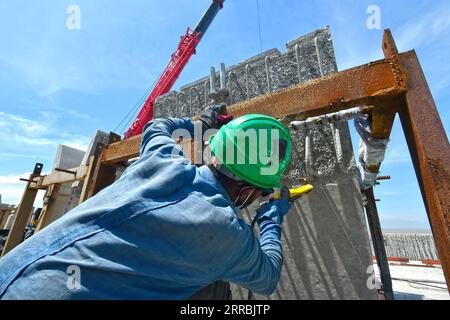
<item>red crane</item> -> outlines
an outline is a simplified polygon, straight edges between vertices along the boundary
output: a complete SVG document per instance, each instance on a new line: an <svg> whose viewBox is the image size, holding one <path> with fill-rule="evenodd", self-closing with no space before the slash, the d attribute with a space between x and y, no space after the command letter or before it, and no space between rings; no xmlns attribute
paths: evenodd
<svg viewBox="0 0 450 320"><path fill-rule="evenodd" d="M178 78L191 57L196 53L196 48L210 25L217 14L223 7L224 0L213 0L209 7L193 30L188 28L185 35L181 37L177 50L172 54L171 59L155 86L148 97L135 120L125 134L125 138L129 138L137 135L141 133L144 127L149 121L153 119L153 109L156 99L160 96L169 92Z"/></svg>

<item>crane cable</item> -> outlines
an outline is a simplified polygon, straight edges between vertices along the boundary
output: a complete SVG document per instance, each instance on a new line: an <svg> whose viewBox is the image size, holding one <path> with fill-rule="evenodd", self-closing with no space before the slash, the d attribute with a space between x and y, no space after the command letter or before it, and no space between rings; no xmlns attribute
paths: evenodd
<svg viewBox="0 0 450 320"><path fill-rule="evenodd" d="M259 36L260 46L260 50L261 54L263 52L262 45L262 39L261 24L260 9L259 0L256 0L257 13L258 25Z"/></svg>
<svg viewBox="0 0 450 320"><path fill-rule="evenodd" d="M121 128L119 132L124 133L127 127L135 116L139 110L139 108L145 100L149 95L152 89L155 85L157 81L158 80L154 80L153 84L147 88L144 94L143 95L136 103L121 120L118 124L114 129L113 132L116 132L117 129ZM122 123L124 125L121 127Z"/></svg>

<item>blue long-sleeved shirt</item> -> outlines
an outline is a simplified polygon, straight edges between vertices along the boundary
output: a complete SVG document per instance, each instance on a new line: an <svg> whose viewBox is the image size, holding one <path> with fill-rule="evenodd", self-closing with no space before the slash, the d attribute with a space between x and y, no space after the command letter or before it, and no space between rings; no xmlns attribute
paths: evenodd
<svg viewBox="0 0 450 320"><path fill-rule="evenodd" d="M186 129L193 135L193 122L189 119L165 119L152 121L146 126L141 145L141 158L126 170L117 181L63 216L43 230L24 242L0 259L0 298L7 299L186 299L200 289L218 280L235 282L261 294L269 294L275 290L279 279L282 263L280 236L281 228L274 220L266 219L260 225L260 242L256 239L248 225L241 219L226 192L206 166L198 168L183 156L181 148L170 138L175 129Z"/></svg>

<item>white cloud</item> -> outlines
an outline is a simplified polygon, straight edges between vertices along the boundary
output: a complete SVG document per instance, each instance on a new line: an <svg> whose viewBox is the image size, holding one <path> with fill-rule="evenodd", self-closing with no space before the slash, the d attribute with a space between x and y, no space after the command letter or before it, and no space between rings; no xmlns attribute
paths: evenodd
<svg viewBox="0 0 450 320"><path fill-rule="evenodd" d="M37 147L50 146L55 146L59 144L67 145L82 150L86 150L91 138L75 134L65 133L55 129L54 126L58 117L49 112L41 112L43 119L28 119L17 115L0 112L0 128L2 132L0 136L0 141L6 148L25 150L29 146Z"/></svg>
<svg viewBox="0 0 450 320"><path fill-rule="evenodd" d="M84 151L86 151L90 142L91 139L83 136L70 134L63 133L62 135L61 133L61 138L57 144L61 144L77 149Z"/></svg>
<svg viewBox="0 0 450 320"><path fill-rule="evenodd" d="M38 158L44 160L52 160L53 158L54 157L46 156L44 154L44 156L36 154L16 153L5 152L1 152L0 154L0 158L8 158L12 159L15 158L34 159Z"/></svg>
<svg viewBox="0 0 450 320"><path fill-rule="evenodd" d="M406 146L388 146L388 147L385 158L383 164L387 165L394 164L398 164L407 163L411 162L411 158L409 154L409 152Z"/></svg>
<svg viewBox="0 0 450 320"><path fill-rule="evenodd" d="M20 178L28 178L31 173L32 172L25 172L25 173L17 175L14 175L0 176L0 184L22 184L24 183L20 181Z"/></svg>
<svg viewBox="0 0 450 320"><path fill-rule="evenodd" d="M9 130L13 125L15 129L28 134L34 134L38 133L39 134L44 133L48 131L48 127L41 122L35 121L21 117L16 115L4 113L5 112L0 112L0 127L3 130Z"/></svg>
<svg viewBox="0 0 450 320"><path fill-rule="evenodd" d="M1 202L6 204L15 205L19 204L23 194L27 182L20 181L20 178L28 179L31 173L30 172L26 172L21 174L16 175L12 175L0 176L0 188ZM34 204L35 207L42 207L44 191L39 191Z"/></svg>
<svg viewBox="0 0 450 320"><path fill-rule="evenodd" d="M382 213L380 214L380 218L384 224L400 224L406 227L411 226L415 226L419 225L421 226L426 225L428 224L428 220L426 215L425 213L422 217L421 215L417 215L416 212L405 213L403 214L395 212L385 212L387 213Z"/></svg>
<svg viewBox="0 0 450 320"><path fill-rule="evenodd" d="M26 172L26 173L15 175L0 176L0 193L2 197L2 203L13 204L17 204L19 203L25 187L27 183L20 181L20 178L29 178L30 172Z"/></svg>
<svg viewBox="0 0 450 320"><path fill-rule="evenodd" d="M395 191L378 191L376 192L380 194L381 195L391 197L397 197L403 195L403 193Z"/></svg>
<svg viewBox="0 0 450 320"><path fill-rule="evenodd" d="M435 8L430 12L419 15L416 18L412 19L398 28L396 39L396 43L401 51L408 50L434 42L439 41L443 41L444 39L449 37L450 25L450 6L446 4Z"/></svg>

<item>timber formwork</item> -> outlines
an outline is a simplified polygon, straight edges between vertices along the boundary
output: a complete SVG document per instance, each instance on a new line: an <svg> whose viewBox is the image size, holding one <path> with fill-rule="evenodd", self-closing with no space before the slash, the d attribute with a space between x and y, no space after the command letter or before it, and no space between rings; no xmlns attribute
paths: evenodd
<svg viewBox="0 0 450 320"><path fill-rule="evenodd" d="M378 139L389 139L395 118L399 114L425 205L447 284L450 284L450 215L450 148L447 136L415 51L399 53L390 30L385 30L382 45L385 59L373 62L298 85L282 91L272 93L228 106L228 113L236 117L251 113L261 113L288 121L299 120L361 106L368 107L372 124L372 137ZM29 219L36 193L40 189L49 190L58 184L84 180L83 190L80 202L84 201L112 183L116 177L116 169L123 166L123 161L138 157L141 135L124 140L111 132L109 145L99 145L88 166L83 166L42 176L38 165L29 179L3 252L3 256L22 241L24 229ZM193 144L190 140L181 142L187 154L194 156L202 146ZM380 167L368 168L374 172L378 172Z"/></svg>

